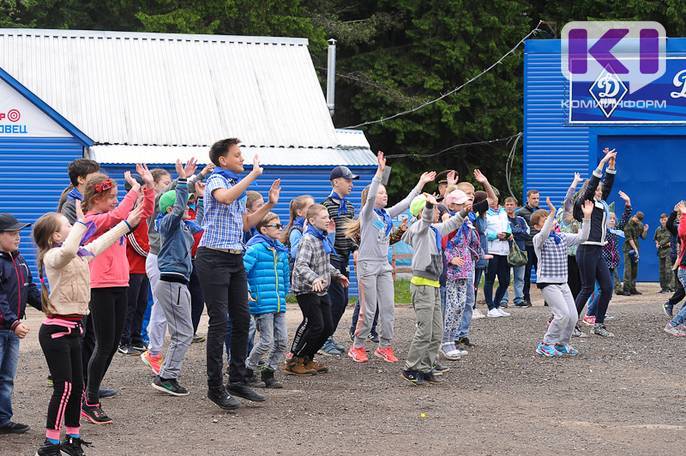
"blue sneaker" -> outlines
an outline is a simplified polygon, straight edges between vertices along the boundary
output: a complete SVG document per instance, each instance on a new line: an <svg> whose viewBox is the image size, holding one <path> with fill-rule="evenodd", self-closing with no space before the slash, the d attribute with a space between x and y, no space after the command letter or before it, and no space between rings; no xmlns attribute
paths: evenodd
<svg viewBox="0 0 686 456"><path fill-rule="evenodd" d="M559 353L565 356L576 356L580 353L575 348L567 344L556 344L554 347Z"/></svg>
<svg viewBox="0 0 686 456"><path fill-rule="evenodd" d="M344 352L340 351L337 346L333 343L331 339L328 339L324 344L319 350L318 353L322 355L334 356L338 356L338 357L342 356Z"/></svg>
<svg viewBox="0 0 686 456"><path fill-rule="evenodd" d="M536 349L536 353L543 356L548 357L559 357L563 355L552 345L545 344L541 342L538 345Z"/></svg>

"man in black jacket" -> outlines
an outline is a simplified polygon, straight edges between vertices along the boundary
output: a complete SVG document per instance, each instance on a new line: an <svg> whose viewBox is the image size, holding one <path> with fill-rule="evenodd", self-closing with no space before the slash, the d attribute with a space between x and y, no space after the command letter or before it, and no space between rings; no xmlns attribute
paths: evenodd
<svg viewBox="0 0 686 456"><path fill-rule="evenodd" d="M532 267L537 269L537 257L535 253L532 240L534 235L539 232L531 226L530 219L532 214L539 209L540 194L538 190L530 189L527 193L527 201L526 205L518 210L516 214L524 219L531 230L525 243L528 260L525 270L523 295L524 297L523 306L531 307L530 293L531 273Z"/></svg>

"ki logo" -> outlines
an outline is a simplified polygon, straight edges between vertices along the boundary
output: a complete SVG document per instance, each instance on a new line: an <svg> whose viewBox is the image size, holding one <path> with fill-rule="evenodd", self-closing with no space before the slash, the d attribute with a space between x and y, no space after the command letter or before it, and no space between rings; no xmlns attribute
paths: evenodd
<svg viewBox="0 0 686 456"><path fill-rule="evenodd" d="M589 91L606 118L610 118L615 109L617 108L627 93L628 89L622 80L617 77L614 73L611 73L604 69L590 88Z"/></svg>

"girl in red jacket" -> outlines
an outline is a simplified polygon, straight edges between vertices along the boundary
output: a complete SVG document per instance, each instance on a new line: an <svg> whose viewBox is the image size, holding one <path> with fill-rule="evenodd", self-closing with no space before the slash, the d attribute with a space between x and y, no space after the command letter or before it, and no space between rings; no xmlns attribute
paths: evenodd
<svg viewBox="0 0 686 456"><path fill-rule="evenodd" d="M102 380L118 347L127 311L127 290L129 282L129 266L126 255L125 239L121 238L90 263L91 284L91 299L89 307L95 338L95 346L88 363L86 396L82 406L82 416L93 424L108 424L113 422L103 411L99 403L98 391ZM142 219L148 218L152 214L154 202L153 177L145 165L137 165L136 170L144 182L143 187L127 172L125 177L132 187L118 206L116 182L107 176L99 173L90 177L87 182L82 206L86 212L85 222L94 222L95 231L90 239L84 241L92 240L100 236L128 216L142 192Z"/></svg>

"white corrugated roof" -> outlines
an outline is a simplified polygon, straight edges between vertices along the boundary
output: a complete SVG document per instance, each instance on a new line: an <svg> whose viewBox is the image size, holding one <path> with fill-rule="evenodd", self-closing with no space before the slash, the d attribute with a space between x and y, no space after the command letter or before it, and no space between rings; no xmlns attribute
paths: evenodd
<svg viewBox="0 0 686 456"><path fill-rule="evenodd" d="M247 154L258 148L270 157L290 164L335 151L341 144L333 125L308 49L307 39L262 37L23 29L0 29L0 66L96 142L92 152L96 157L106 150L97 145L143 146L152 153L162 146L200 147L206 150L216 140L228 137L239 137ZM110 149L124 154L124 148ZM338 157L332 156L324 161L335 161Z"/></svg>

